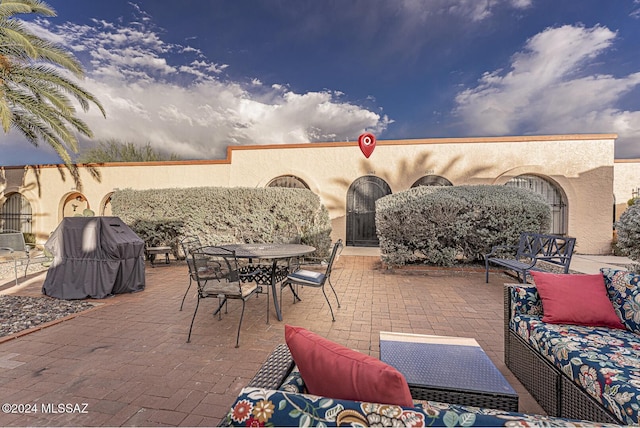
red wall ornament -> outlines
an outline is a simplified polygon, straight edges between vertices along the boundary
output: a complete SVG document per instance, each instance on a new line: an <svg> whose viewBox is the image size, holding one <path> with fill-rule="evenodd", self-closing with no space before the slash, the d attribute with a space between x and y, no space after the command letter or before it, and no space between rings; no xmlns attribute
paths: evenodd
<svg viewBox="0 0 640 428"><path fill-rule="evenodd" d="M364 133L359 136L358 140L359 146L362 152L368 159L373 152L375 148L376 142L376 138L373 134L369 133Z"/></svg>

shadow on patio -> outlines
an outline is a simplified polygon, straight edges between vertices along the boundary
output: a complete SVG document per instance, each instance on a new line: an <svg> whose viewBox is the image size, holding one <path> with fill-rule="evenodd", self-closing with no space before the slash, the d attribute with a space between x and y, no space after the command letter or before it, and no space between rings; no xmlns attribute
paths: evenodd
<svg viewBox="0 0 640 428"><path fill-rule="evenodd" d="M178 311L188 280L185 262L146 270L147 286L145 291L97 301L104 305L47 328L0 343L0 395L6 403L38 405L38 414L3 414L3 425L92 426L179 426L210 426L218 424L241 389L253 376L271 350L284 340L284 323L302 326L337 342L379 358L379 331L471 337L476 339L520 396L520 412L540 413L544 412L503 364L503 284L514 279L497 273L490 275L490 284L484 284L484 272L449 273L435 270L427 275L383 272L378 257L343 255L337 262L332 277L343 307L336 310L336 322L332 322L328 307L320 290L303 289L301 303L293 305L290 293L285 294L283 301L283 322L277 321L272 310L270 324L266 324L265 295L248 301L238 349L234 348L240 304L234 301L229 302L229 312L219 321L210 315L218 301L202 301L195 323L191 343L185 343L196 300L194 291L189 293L183 312ZM86 413L41 413L39 403L86 405ZM43 275L15 294L40 296Z"/></svg>

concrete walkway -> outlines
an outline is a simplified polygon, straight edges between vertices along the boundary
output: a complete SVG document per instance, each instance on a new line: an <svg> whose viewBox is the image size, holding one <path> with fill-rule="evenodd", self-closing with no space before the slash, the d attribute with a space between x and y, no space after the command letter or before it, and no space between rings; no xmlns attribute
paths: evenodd
<svg viewBox="0 0 640 428"><path fill-rule="evenodd" d="M626 257L610 256L586 255L574 254L571 260L570 269L579 272L587 274L594 274L599 273L601 268L625 269L627 265L631 264L633 262Z"/></svg>
<svg viewBox="0 0 640 428"><path fill-rule="evenodd" d="M570 269L577 272L588 274L592 274L599 273L601 267L607 267L617 269L623 269L633 262L626 257L613 256L609 255L604 256L600 255L590 255L574 254L571 261ZM380 247L351 247L349 246L344 248L342 255L363 256L380 257Z"/></svg>

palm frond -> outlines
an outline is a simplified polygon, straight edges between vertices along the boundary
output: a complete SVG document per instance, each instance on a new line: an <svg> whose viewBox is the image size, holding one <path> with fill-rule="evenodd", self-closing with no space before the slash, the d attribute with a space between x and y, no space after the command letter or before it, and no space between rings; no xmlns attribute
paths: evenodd
<svg viewBox="0 0 640 428"><path fill-rule="evenodd" d="M17 14L34 13L43 16L56 16L55 10L45 2L38 0L2 0L0 3L0 17L10 17Z"/></svg>
<svg viewBox="0 0 640 428"><path fill-rule="evenodd" d="M13 126L32 144L37 146L40 141L44 141L54 149L71 173L75 180L80 178L71 161L70 151L77 152L77 140L76 133L91 137L93 134L87 124L76 116L74 98L84 111L88 110L91 104L95 105L106 118L106 113L103 106L93 95L65 76L61 70L69 71L77 77L84 77L84 71L80 62L61 46L44 39L30 32L14 15L22 13L32 13L44 16L55 16L55 11L46 3L40 0L0 0L0 123L6 133Z"/></svg>

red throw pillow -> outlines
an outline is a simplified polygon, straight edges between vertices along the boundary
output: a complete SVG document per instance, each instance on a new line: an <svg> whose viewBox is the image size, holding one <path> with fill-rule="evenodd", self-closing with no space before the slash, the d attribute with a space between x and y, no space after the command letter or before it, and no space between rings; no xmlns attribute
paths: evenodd
<svg viewBox="0 0 640 428"><path fill-rule="evenodd" d="M407 382L403 375L394 368L373 357L350 349L322 337L303 328L285 325L285 339L295 362L310 394L331 398L385 404L393 404L408 407L413 407L413 402Z"/></svg>
<svg viewBox="0 0 640 428"><path fill-rule="evenodd" d="M625 328L618 317L608 296L604 282L604 278L602 274L591 275L587 274L556 274L531 271L537 290L542 299L543 315L542 321L555 324L570 324L588 326L601 326L619 329Z"/></svg>

